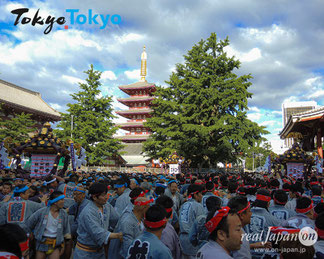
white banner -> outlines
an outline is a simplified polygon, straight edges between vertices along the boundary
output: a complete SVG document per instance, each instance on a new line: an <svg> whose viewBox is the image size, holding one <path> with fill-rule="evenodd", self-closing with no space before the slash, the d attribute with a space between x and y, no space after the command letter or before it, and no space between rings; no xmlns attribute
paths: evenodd
<svg viewBox="0 0 324 259"><path fill-rule="evenodd" d="M177 164L169 164L169 173L172 174L179 174L179 165Z"/></svg>

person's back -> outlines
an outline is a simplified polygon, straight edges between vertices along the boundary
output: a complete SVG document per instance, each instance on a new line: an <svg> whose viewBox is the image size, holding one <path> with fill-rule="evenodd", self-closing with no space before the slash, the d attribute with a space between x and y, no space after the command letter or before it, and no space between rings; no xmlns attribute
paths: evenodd
<svg viewBox="0 0 324 259"><path fill-rule="evenodd" d="M152 259L173 259L170 251L160 240L163 230L167 222L165 209L159 205L152 205L147 211L145 215L144 223L145 229L144 233L134 240L128 250L126 258L129 259L143 258Z"/></svg>
<svg viewBox="0 0 324 259"><path fill-rule="evenodd" d="M281 190L276 190L273 196L274 205L270 206L269 208L269 212L280 221L289 219L290 218L296 215L296 213L295 212L291 210L286 208L285 206L288 200L288 196L285 191Z"/></svg>

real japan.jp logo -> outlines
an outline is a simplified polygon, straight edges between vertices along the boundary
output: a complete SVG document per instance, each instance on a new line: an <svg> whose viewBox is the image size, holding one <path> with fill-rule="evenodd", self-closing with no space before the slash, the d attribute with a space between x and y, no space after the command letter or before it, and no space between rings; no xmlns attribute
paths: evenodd
<svg viewBox="0 0 324 259"><path fill-rule="evenodd" d="M65 11L69 14L70 22L71 26L76 24L81 25L87 24L92 25L98 25L100 29L105 29L109 23L117 25L121 23L121 16L117 14L109 15L111 14L97 14L93 13L92 9L88 9L87 15L82 13L79 13L79 9L66 9ZM47 18L40 15L40 8L33 15L29 16L29 8L19 8L11 11L12 14L17 15L14 24L16 27L20 22L22 25L29 24L33 26L39 25L38 26L47 26L44 31L44 34L47 34L51 32L55 23L59 25L64 25L66 22L66 18L63 16L57 18L48 14ZM70 25L65 25L63 29L68 29Z"/></svg>

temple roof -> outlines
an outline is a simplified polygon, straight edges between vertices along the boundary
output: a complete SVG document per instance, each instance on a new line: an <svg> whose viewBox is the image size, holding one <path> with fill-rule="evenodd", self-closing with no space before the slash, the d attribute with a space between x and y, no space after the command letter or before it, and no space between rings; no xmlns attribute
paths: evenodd
<svg viewBox="0 0 324 259"><path fill-rule="evenodd" d="M146 108L142 109L132 109L126 110L116 111L117 114L136 114L149 113L153 111L153 110L149 108Z"/></svg>
<svg viewBox="0 0 324 259"><path fill-rule="evenodd" d="M154 99L154 97L150 96L132 96L134 97L124 98L119 98L117 99L118 101L123 103L125 102L129 102L144 101L150 101Z"/></svg>
<svg viewBox="0 0 324 259"><path fill-rule="evenodd" d="M123 127L129 126L132 127L137 127L135 126L141 127L143 126L143 122L128 122L124 123L121 123L117 124L118 126Z"/></svg>
<svg viewBox="0 0 324 259"><path fill-rule="evenodd" d="M61 118L60 114L56 110L51 107L41 98L41 94L19 86L13 84L0 79L0 103L3 103L9 107L18 108L26 111L26 113L39 114L49 117L58 122Z"/></svg>
<svg viewBox="0 0 324 259"><path fill-rule="evenodd" d="M127 85L123 85L119 86L119 89L123 90L124 89L140 89L151 88L155 88L155 85L153 83L143 82L138 82L131 84Z"/></svg>
<svg viewBox="0 0 324 259"><path fill-rule="evenodd" d="M282 139L286 138L287 136L290 132L299 131L297 128L298 128L298 124L305 122L309 122L310 123L312 121L321 119L324 115L324 106L321 107L317 109L310 110L303 112L291 115L287 123L280 133L279 134Z"/></svg>
<svg viewBox="0 0 324 259"><path fill-rule="evenodd" d="M126 162L128 166L133 165L145 165L149 163L149 162L145 161L149 159L150 158L146 157L142 150L143 144L141 143L129 143L125 145L125 147L120 151L123 152L122 157Z"/></svg>

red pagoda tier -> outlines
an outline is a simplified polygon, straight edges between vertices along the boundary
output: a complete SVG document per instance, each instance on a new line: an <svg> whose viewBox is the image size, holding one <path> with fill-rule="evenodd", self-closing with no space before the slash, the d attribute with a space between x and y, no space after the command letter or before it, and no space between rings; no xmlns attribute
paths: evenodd
<svg viewBox="0 0 324 259"><path fill-rule="evenodd" d="M146 118L150 117L151 109L150 110L151 103L154 98L152 94L156 89L154 84L146 82L145 78L146 74L146 57L145 46L141 58L141 81L129 85L119 86L122 91L131 97L125 98L121 98L117 99L117 100L130 108L128 110L116 111L117 114L128 119L127 123L121 123L117 125L123 129L129 132L123 136L116 137L125 143L140 143L144 141L148 138L151 133L150 128L144 127L143 123L146 122Z"/></svg>

